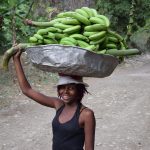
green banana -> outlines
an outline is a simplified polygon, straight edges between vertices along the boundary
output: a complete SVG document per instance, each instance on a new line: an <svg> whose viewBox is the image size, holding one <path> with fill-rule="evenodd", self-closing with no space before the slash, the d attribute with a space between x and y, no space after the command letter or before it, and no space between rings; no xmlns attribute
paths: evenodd
<svg viewBox="0 0 150 150"><path fill-rule="evenodd" d="M88 13L81 9L77 9L74 11L80 14L88 19L89 17L89 15L87 14Z"/></svg>
<svg viewBox="0 0 150 150"><path fill-rule="evenodd" d="M57 23L53 25L55 26L54 27L64 30L70 27L74 27L71 25L66 25L61 23Z"/></svg>
<svg viewBox="0 0 150 150"><path fill-rule="evenodd" d="M92 17L89 19L91 23L97 24L106 25L105 21L103 19L96 17Z"/></svg>
<svg viewBox="0 0 150 150"><path fill-rule="evenodd" d="M87 47L84 48L88 50L95 51L96 50L96 46L95 45L91 45Z"/></svg>
<svg viewBox="0 0 150 150"><path fill-rule="evenodd" d="M10 48L11 49L6 50L3 56L2 61L2 68L6 70L10 69L8 68L9 62L12 56L18 52L20 50L22 52L23 52L27 49L26 48L37 45L34 43L21 43L17 45Z"/></svg>
<svg viewBox="0 0 150 150"><path fill-rule="evenodd" d="M34 34L34 38L35 37L40 40L43 40L43 37L39 34Z"/></svg>
<svg viewBox="0 0 150 150"><path fill-rule="evenodd" d="M107 27L111 26L110 25L110 22L108 18L106 16L102 15L97 15L97 17L103 19Z"/></svg>
<svg viewBox="0 0 150 150"><path fill-rule="evenodd" d="M117 38L118 40L122 42L124 40L123 37L116 32L114 31L108 30L108 33L113 36Z"/></svg>
<svg viewBox="0 0 150 150"><path fill-rule="evenodd" d="M35 37L30 37L29 40L31 43L35 43L39 40Z"/></svg>
<svg viewBox="0 0 150 150"><path fill-rule="evenodd" d="M100 54L106 54L107 49L106 51L106 49L98 51L95 53Z"/></svg>
<svg viewBox="0 0 150 150"><path fill-rule="evenodd" d="M75 46L75 44L73 44L73 43L69 41L64 40L59 42L61 43L59 44L66 45Z"/></svg>
<svg viewBox="0 0 150 150"><path fill-rule="evenodd" d="M55 34L51 32L48 32L48 33L47 37L53 39L55 38Z"/></svg>
<svg viewBox="0 0 150 150"><path fill-rule="evenodd" d="M106 48L111 49L117 49L117 45L112 43L111 44L107 43L109 44L106 44Z"/></svg>
<svg viewBox="0 0 150 150"><path fill-rule="evenodd" d="M91 46L89 44L84 41L80 40L77 40L78 46L82 47L80 48L85 48Z"/></svg>
<svg viewBox="0 0 150 150"><path fill-rule="evenodd" d="M80 25L80 23L77 19L69 18L63 18L65 19L61 21L61 23L69 25Z"/></svg>
<svg viewBox="0 0 150 150"><path fill-rule="evenodd" d="M93 45L97 44L101 44L105 39L105 37L102 37L101 39L93 41L90 41L90 44L95 44Z"/></svg>
<svg viewBox="0 0 150 150"><path fill-rule="evenodd" d="M111 42L118 43L119 41L116 37L110 36L108 38L108 43L110 41Z"/></svg>
<svg viewBox="0 0 150 150"><path fill-rule="evenodd" d="M93 12L93 16L96 17L98 14L96 9L91 8L92 12Z"/></svg>
<svg viewBox="0 0 150 150"><path fill-rule="evenodd" d="M55 39L57 39L58 40L63 38L66 37L66 34L59 33L55 33Z"/></svg>
<svg viewBox="0 0 150 150"><path fill-rule="evenodd" d="M88 14L89 18L93 17L93 15L94 17L93 12L90 8L86 7L82 7L81 9L83 10Z"/></svg>
<svg viewBox="0 0 150 150"><path fill-rule="evenodd" d="M48 30L46 29L39 29L37 32L37 34L42 35L49 33L48 32Z"/></svg>
<svg viewBox="0 0 150 150"><path fill-rule="evenodd" d="M69 34L78 33L76 32L80 31L81 26L79 25L75 25L77 26L70 27L64 30L63 29L63 33Z"/></svg>
<svg viewBox="0 0 150 150"><path fill-rule="evenodd" d="M45 29L49 32L57 32L61 33L63 31L61 29L53 27L50 27Z"/></svg>
<svg viewBox="0 0 150 150"><path fill-rule="evenodd" d="M90 25L90 22L87 18L76 12L77 13L73 14L73 17L79 21L80 22L86 25Z"/></svg>
<svg viewBox="0 0 150 150"><path fill-rule="evenodd" d="M66 37L62 38L60 42L67 41L68 41L74 44L75 45L77 45L77 40L71 37Z"/></svg>
<svg viewBox="0 0 150 150"><path fill-rule="evenodd" d="M64 17L64 12L60 12L62 13L57 14L57 18L64 18L65 16Z"/></svg>
<svg viewBox="0 0 150 150"><path fill-rule="evenodd" d="M99 31L106 30L108 28L104 25L98 24L95 24L87 26L84 28L86 32L87 31L92 32L90 31L94 32L95 31Z"/></svg>
<svg viewBox="0 0 150 150"><path fill-rule="evenodd" d="M83 31L83 35L87 37L88 37L92 35L97 33L98 32L94 32L90 31L92 32L85 31L84 33Z"/></svg>
<svg viewBox="0 0 150 150"><path fill-rule="evenodd" d="M104 37L105 37L106 33L106 31L101 31L97 33L90 36L89 37L90 40L98 40Z"/></svg>
<svg viewBox="0 0 150 150"><path fill-rule="evenodd" d="M44 39L44 44L57 44L58 42L56 40L52 39Z"/></svg>
<svg viewBox="0 0 150 150"><path fill-rule="evenodd" d="M77 40L83 40L87 42L90 40L85 36L81 34L73 34L69 37L71 37Z"/></svg>
<svg viewBox="0 0 150 150"><path fill-rule="evenodd" d="M107 49L106 48L106 44L108 43L108 39L106 35L105 38L99 45L99 50Z"/></svg>
<svg viewBox="0 0 150 150"><path fill-rule="evenodd" d="M55 23L61 23L59 22L65 18L56 18L50 21L52 27Z"/></svg>
<svg viewBox="0 0 150 150"><path fill-rule="evenodd" d="M126 49L126 48L123 43L124 42L120 42L120 49L123 49L121 50L125 49Z"/></svg>
<svg viewBox="0 0 150 150"><path fill-rule="evenodd" d="M38 44L43 44L43 40L38 40Z"/></svg>
<svg viewBox="0 0 150 150"><path fill-rule="evenodd" d="M111 50L107 50L106 53L107 54L115 56L125 56L134 55L141 54L141 52L137 49L131 49L121 50L113 49L109 49Z"/></svg>

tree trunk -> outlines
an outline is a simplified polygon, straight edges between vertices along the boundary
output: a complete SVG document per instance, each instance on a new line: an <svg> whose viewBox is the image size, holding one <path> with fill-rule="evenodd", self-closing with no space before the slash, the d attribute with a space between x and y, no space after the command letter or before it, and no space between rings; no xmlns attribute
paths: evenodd
<svg viewBox="0 0 150 150"><path fill-rule="evenodd" d="M0 16L0 32L2 30L3 18L3 16Z"/></svg>
<svg viewBox="0 0 150 150"><path fill-rule="evenodd" d="M93 7L95 3L95 1L93 0L51 0L51 2L52 6L57 7L59 10L64 11L75 10L73 9L79 8L83 6Z"/></svg>
<svg viewBox="0 0 150 150"><path fill-rule="evenodd" d="M95 1L93 0L36 0L38 1L34 2L33 9L33 13L32 13L35 19L36 18L40 16L45 16L49 21L51 18L52 13L54 17L57 13L58 13L62 11L76 10L74 9L79 8L83 7L81 6L94 7L95 5Z"/></svg>

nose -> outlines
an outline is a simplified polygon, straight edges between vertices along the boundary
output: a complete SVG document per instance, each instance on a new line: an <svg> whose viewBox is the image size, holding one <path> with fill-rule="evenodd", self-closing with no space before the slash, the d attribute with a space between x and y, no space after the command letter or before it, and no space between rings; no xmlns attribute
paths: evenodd
<svg viewBox="0 0 150 150"><path fill-rule="evenodd" d="M68 93L68 88L66 86L64 89L64 93Z"/></svg>

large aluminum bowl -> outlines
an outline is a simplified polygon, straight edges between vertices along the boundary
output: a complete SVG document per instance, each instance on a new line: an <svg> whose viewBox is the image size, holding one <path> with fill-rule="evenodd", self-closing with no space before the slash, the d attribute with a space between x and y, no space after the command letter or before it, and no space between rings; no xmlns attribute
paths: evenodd
<svg viewBox="0 0 150 150"><path fill-rule="evenodd" d="M86 77L96 77L101 78L106 77L112 74L112 73L118 64L118 59L110 55L98 54L95 53L79 47L74 46L67 46L55 44L50 44L52 45L43 45L30 47L26 49L27 55L33 64L35 66L40 69L44 71L56 73L63 73L69 75L76 75Z"/></svg>

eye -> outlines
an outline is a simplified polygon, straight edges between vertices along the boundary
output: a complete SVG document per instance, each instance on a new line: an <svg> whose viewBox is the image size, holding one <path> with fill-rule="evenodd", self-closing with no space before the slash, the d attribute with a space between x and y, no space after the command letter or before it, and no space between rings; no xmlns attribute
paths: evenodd
<svg viewBox="0 0 150 150"><path fill-rule="evenodd" d="M68 86L68 89L71 90L75 90L76 88L77 87L73 84L72 84Z"/></svg>
<svg viewBox="0 0 150 150"><path fill-rule="evenodd" d="M61 90L65 89L65 86L63 85L59 85L59 90Z"/></svg>
<svg viewBox="0 0 150 150"><path fill-rule="evenodd" d="M76 89L72 86L68 87L69 90L73 90Z"/></svg>
<svg viewBox="0 0 150 150"><path fill-rule="evenodd" d="M60 85L59 88L59 90L66 90L64 89L71 90L75 90L77 88L73 85Z"/></svg>

